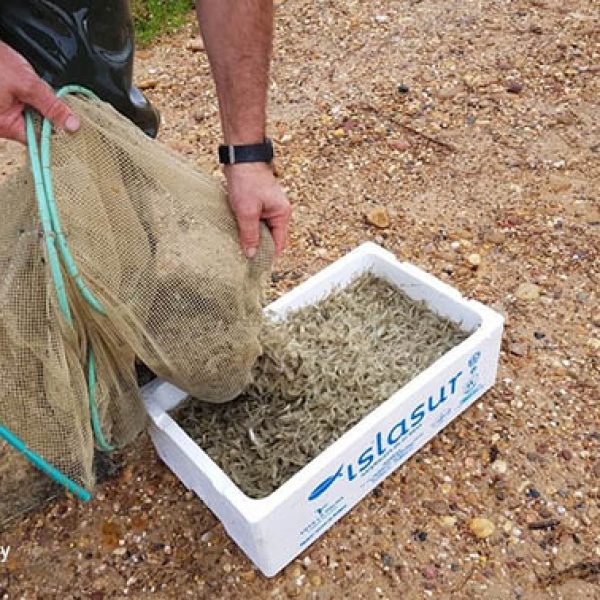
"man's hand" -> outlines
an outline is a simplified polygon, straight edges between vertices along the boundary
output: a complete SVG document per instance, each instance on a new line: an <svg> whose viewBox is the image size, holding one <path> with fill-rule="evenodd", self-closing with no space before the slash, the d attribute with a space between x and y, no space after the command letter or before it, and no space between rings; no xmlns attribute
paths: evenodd
<svg viewBox="0 0 600 600"><path fill-rule="evenodd" d="M286 242L288 225L291 214L291 207L283 190L277 182L273 174L271 166L265 163L240 163L233 165L229 165L225 167L230 204L237 218L241 245L248 259L254 257L259 245L260 221L264 220L270 229L274 243L276 256L281 252Z"/></svg>
<svg viewBox="0 0 600 600"><path fill-rule="evenodd" d="M54 125L62 128L70 132L76 131L80 125L79 120L66 104L56 97L51 89L35 72L30 63L5 43L0 42L0 138L6 138L25 143L26 139L23 111L27 104L52 121Z"/></svg>

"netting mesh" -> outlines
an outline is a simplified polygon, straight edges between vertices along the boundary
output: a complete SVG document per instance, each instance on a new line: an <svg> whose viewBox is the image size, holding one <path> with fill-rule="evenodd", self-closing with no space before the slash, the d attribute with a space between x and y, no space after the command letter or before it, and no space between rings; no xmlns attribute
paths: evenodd
<svg viewBox="0 0 600 600"><path fill-rule="evenodd" d="M224 402L234 398L249 382L252 365L259 354L258 333L261 321L261 285L272 259L272 240L263 226L258 256L249 262L240 251L235 219L218 181L198 172L144 134L106 104L71 97L68 102L81 118L82 128L75 136L57 132L53 137L52 164L55 195L68 245L85 282L106 310L106 317L93 310L82 298L71 280L65 276L75 324L73 329L62 319L48 265L30 171L25 168L0 188L3 218L0 224L0 421L36 452L86 489L93 485L92 461L94 444L87 393L86 370L89 349L93 347L97 368L96 400L104 437L117 448L133 439L145 425L145 414L133 369L136 355L155 372L203 401Z"/></svg>

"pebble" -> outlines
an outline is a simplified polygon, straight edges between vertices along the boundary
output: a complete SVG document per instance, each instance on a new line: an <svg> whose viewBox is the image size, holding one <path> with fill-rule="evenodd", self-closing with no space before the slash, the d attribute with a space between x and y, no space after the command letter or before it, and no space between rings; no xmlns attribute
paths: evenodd
<svg viewBox="0 0 600 600"><path fill-rule="evenodd" d="M511 343L509 346L509 352L516 356L522 357L526 355L528 351L527 345L523 343Z"/></svg>
<svg viewBox="0 0 600 600"><path fill-rule="evenodd" d="M392 556L390 554L386 553L382 553L381 557L384 567L392 567L394 564L394 560Z"/></svg>
<svg viewBox="0 0 600 600"><path fill-rule="evenodd" d="M516 298L527 301L535 300L539 298L540 294L540 289L537 285L530 283L521 283L518 287L515 293Z"/></svg>
<svg viewBox="0 0 600 600"><path fill-rule="evenodd" d="M500 244L504 242L506 238L506 236L504 232L498 230L494 230L487 234L486 239L489 242L495 244Z"/></svg>
<svg viewBox="0 0 600 600"><path fill-rule="evenodd" d="M502 460L496 460L492 465L492 469L498 473L503 474L507 472L508 468L506 461Z"/></svg>
<svg viewBox="0 0 600 600"><path fill-rule="evenodd" d="M537 489L533 488L528 488L526 492L526 496L530 498L536 499L540 497L540 493Z"/></svg>
<svg viewBox="0 0 600 600"><path fill-rule="evenodd" d="M587 341L587 345L594 350L599 351L600 349L600 338L589 338Z"/></svg>
<svg viewBox="0 0 600 600"><path fill-rule="evenodd" d="M546 334L540 331L535 331L534 334L535 339L540 340L544 339L546 336Z"/></svg>
<svg viewBox="0 0 600 600"><path fill-rule="evenodd" d="M569 461L573 458L573 453L570 449L566 448L561 451L561 456L564 460Z"/></svg>
<svg viewBox="0 0 600 600"><path fill-rule="evenodd" d="M467 260L472 267L476 268L480 266L482 260L480 254L476 253L473 253L469 255Z"/></svg>
<svg viewBox="0 0 600 600"><path fill-rule="evenodd" d="M506 88L507 92L515 94L520 94L523 89L523 84L520 82L516 80L509 80L506 85Z"/></svg>
<svg viewBox="0 0 600 600"><path fill-rule="evenodd" d="M138 88L142 90L153 89L158 86L159 80L155 78L150 78L148 79L142 80L138 82L136 84Z"/></svg>
<svg viewBox="0 0 600 600"><path fill-rule="evenodd" d="M388 143L389 147L394 150L400 151L400 152L408 150L410 148L410 144L408 141L404 140L389 140Z"/></svg>
<svg viewBox="0 0 600 600"><path fill-rule="evenodd" d="M479 539L485 539L489 537L494 533L495 529L495 525L489 520L485 518L473 518L469 524L469 528L472 533Z"/></svg>
<svg viewBox="0 0 600 600"><path fill-rule="evenodd" d="M193 52L200 52L205 50L204 42L203 41L201 37L196 37L188 42L186 45L187 49Z"/></svg>
<svg viewBox="0 0 600 600"><path fill-rule="evenodd" d="M428 580L432 580L436 578L438 574L438 571L436 567L432 565L429 565L423 569L423 576Z"/></svg>
<svg viewBox="0 0 600 600"><path fill-rule="evenodd" d="M399 84L397 88L397 91L400 93L405 94L409 92L410 90L410 89L407 85L403 84Z"/></svg>
<svg viewBox="0 0 600 600"><path fill-rule="evenodd" d="M561 175L551 174L548 179L548 185L551 190L555 192L561 192L566 191L571 188L572 183L570 179Z"/></svg>
<svg viewBox="0 0 600 600"><path fill-rule="evenodd" d="M247 571L245 571L240 573L239 575L242 580L248 583L252 582L256 579L256 575L255 571L251 570Z"/></svg>
<svg viewBox="0 0 600 600"><path fill-rule="evenodd" d="M390 223L390 219L389 214L386 208L382 206L378 206L368 211L365 216L367 223L376 227L383 229L389 227Z"/></svg>
<svg viewBox="0 0 600 600"><path fill-rule="evenodd" d="M456 517L448 515L447 516L443 516L440 520L442 527L446 529L449 529L454 527L457 521Z"/></svg>
<svg viewBox="0 0 600 600"><path fill-rule="evenodd" d="M419 541L423 542L427 540L428 534L424 531L417 531L415 534L415 539Z"/></svg>

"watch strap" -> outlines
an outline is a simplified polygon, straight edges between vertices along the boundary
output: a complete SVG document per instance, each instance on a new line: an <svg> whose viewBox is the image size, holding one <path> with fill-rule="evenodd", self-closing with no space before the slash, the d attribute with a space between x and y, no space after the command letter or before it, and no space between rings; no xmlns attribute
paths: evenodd
<svg viewBox="0 0 600 600"><path fill-rule="evenodd" d="M220 163L226 165L230 165L247 162L264 162L268 163L272 162L274 155L272 141L267 137L263 143L242 145L220 145L218 149Z"/></svg>

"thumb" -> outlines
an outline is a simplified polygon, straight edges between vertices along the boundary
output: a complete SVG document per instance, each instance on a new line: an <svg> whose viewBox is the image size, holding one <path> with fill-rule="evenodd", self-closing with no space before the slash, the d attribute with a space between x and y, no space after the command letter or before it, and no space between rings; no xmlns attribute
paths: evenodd
<svg viewBox="0 0 600 600"><path fill-rule="evenodd" d="M79 119L66 104L57 97L49 86L40 78L36 78L33 83L25 86L22 92L19 96L20 100L36 109L42 116L48 118L54 125L70 132L74 132L78 130L80 126Z"/></svg>
<svg viewBox="0 0 600 600"><path fill-rule="evenodd" d="M240 238L240 243L245 254L249 258L253 258L256 254L259 245L260 237L260 219L258 214L253 213L251 214L242 214L238 215L238 226Z"/></svg>

